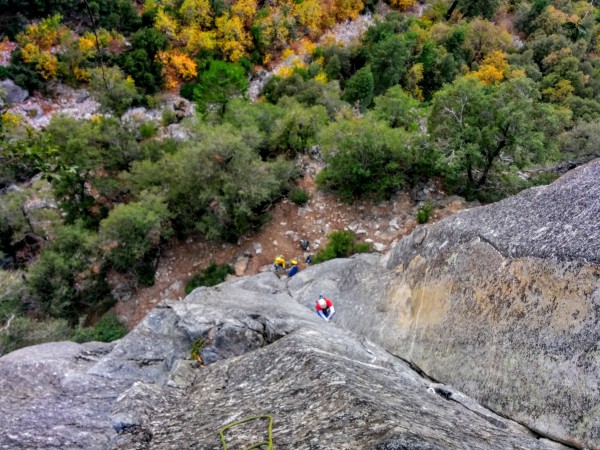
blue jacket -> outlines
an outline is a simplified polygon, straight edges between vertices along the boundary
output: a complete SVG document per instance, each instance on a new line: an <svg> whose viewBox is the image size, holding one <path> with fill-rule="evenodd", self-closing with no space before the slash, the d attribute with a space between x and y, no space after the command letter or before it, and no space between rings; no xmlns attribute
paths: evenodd
<svg viewBox="0 0 600 450"><path fill-rule="evenodd" d="M291 269L289 271L288 276L291 277L298 273L299 271L299 269L297 265L293 265Z"/></svg>

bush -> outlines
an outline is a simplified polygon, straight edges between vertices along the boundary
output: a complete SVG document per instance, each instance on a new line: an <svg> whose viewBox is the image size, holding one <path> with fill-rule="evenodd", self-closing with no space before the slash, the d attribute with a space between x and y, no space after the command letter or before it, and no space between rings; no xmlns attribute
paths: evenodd
<svg viewBox="0 0 600 450"><path fill-rule="evenodd" d="M94 327L84 327L76 329L73 333L71 337L72 340L80 343L92 341L111 342L121 338L128 333L128 329L118 318L115 314L108 313L101 318Z"/></svg>
<svg viewBox="0 0 600 450"><path fill-rule="evenodd" d="M176 122L177 121L177 117L174 111L170 109L164 109L162 112L162 124L165 128L166 127Z"/></svg>
<svg viewBox="0 0 600 450"><path fill-rule="evenodd" d="M144 139L148 139L154 137L157 133L157 129L155 125L152 121L147 121L149 122L142 123L139 127L140 136Z"/></svg>
<svg viewBox="0 0 600 450"><path fill-rule="evenodd" d="M49 342L68 340L71 333L71 329L66 320L60 319L51 319L43 321L38 321L25 317L16 317L11 323L9 329L0 334L0 355L5 354L23 347Z"/></svg>
<svg viewBox="0 0 600 450"><path fill-rule="evenodd" d="M204 339L200 338L199 338L194 341L190 350L190 357L195 360L196 360L200 357L201 352L205 345Z"/></svg>
<svg viewBox="0 0 600 450"><path fill-rule="evenodd" d="M224 281L227 275L234 273L233 268L228 264L217 265L215 262L211 262L211 264L207 267L202 275L198 274L194 275L186 285L185 289L185 293L188 294L198 287L203 286L214 286Z"/></svg>
<svg viewBox="0 0 600 450"><path fill-rule="evenodd" d="M355 198L368 194L373 194L378 197L386 197L403 186L413 167L416 154L413 150L412 142L415 138L400 129L391 129L383 122L375 120L369 115L359 120L343 120L326 127L320 135L319 142L325 161L329 164L317 176L316 180L319 187L334 191L348 202Z"/></svg>
<svg viewBox="0 0 600 450"><path fill-rule="evenodd" d="M304 206L308 201L310 197L309 196L308 192L300 188L296 188L292 189L289 195L289 199L294 203L299 206Z"/></svg>
<svg viewBox="0 0 600 450"><path fill-rule="evenodd" d="M370 243L366 242L362 242L357 244L354 246L354 253L367 253L372 251L372 247Z"/></svg>
<svg viewBox="0 0 600 450"><path fill-rule="evenodd" d="M168 223L169 212L162 198L158 196L147 195L139 202L132 202L128 204L120 204L113 209L107 218L100 223L99 237L104 247L108 249L107 256L109 261L116 270L124 272L141 263L149 256L151 252L159 246L162 236L169 232Z"/></svg>
<svg viewBox="0 0 600 450"><path fill-rule="evenodd" d="M344 257L348 257L356 253L363 253L371 250L369 243L362 243L356 244L355 240L356 240L355 234L351 231L334 231L328 235L328 243L326 247L318 251L313 261L315 263L319 263L336 258Z"/></svg>
<svg viewBox="0 0 600 450"><path fill-rule="evenodd" d="M428 222L430 218L432 211L432 204L430 199L429 199L427 200L426 200L422 207L417 211L417 216L416 216L418 223L423 224Z"/></svg>

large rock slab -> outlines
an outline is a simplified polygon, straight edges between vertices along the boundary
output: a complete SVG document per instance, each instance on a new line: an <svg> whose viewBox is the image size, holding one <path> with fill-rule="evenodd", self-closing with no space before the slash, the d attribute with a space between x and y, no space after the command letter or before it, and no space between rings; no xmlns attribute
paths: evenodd
<svg viewBox="0 0 600 450"><path fill-rule="evenodd" d="M412 235L402 240L384 260L362 257L332 262L325 268L315 267L296 276L289 284L291 294L310 307L320 290L336 300L338 322L413 363L434 379L451 384L500 414L515 419L541 434L579 448L600 449L600 230L600 162L596 161L571 172L549 186L532 189L496 204L464 211L434 225L417 228Z"/></svg>
<svg viewBox="0 0 600 450"><path fill-rule="evenodd" d="M8 79L0 81L0 91L2 94L0 100L0 106L3 106L5 100L8 105L24 102L29 96L28 91L16 85L11 79Z"/></svg>
<svg viewBox="0 0 600 450"><path fill-rule="evenodd" d="M249 416L268 413L273 419L273 440L275 448L300 450L391 449L550 449L555 447L533 435L530 431L487 410L452 387L436 384L414 372L408 365L371 342L324 321L292 298L285 283L271 273L239 279L211 288L198 288L182 302L162 302L135 330L115 344L48 344L22 349L0 358L0 448L89 449L222 449L217 431L227 423ZM228 448L245 448L265 438L266 424L235 428L228 436ZM204 339L203 358L210 365L200 366L188 356L191 345L198 338Z"/></svg>

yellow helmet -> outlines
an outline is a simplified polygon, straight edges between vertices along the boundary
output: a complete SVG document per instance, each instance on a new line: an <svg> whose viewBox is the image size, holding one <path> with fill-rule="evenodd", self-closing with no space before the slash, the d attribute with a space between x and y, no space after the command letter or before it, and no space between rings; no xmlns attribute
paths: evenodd
<svg viewBox="0 0 600 450"><path fill-rule="evenodd" d="M292 265L296 265L298 264L297 260L293 259L292 261L291 259L291 263Z"/></svg>

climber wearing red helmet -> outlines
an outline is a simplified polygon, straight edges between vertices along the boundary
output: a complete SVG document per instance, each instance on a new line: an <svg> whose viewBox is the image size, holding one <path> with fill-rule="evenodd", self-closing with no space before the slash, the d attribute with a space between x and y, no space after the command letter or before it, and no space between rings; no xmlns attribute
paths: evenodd
<svg viewBox="0 0 600 450"><path fill-rule="evenodd" d="M319 298L316 303L316 310L317 314L325 320L329 321L334 317L335 311L332 301L324 296L323 294L320 294Z"/></svg>

